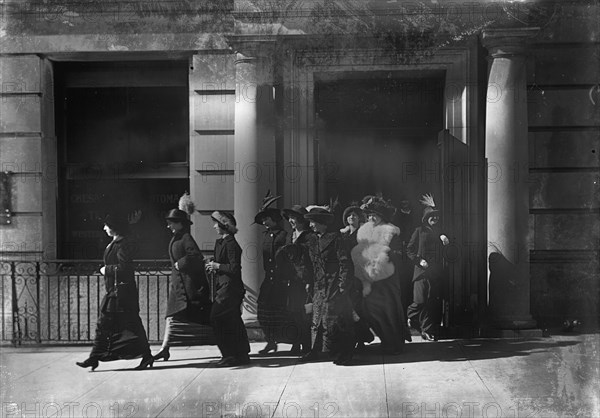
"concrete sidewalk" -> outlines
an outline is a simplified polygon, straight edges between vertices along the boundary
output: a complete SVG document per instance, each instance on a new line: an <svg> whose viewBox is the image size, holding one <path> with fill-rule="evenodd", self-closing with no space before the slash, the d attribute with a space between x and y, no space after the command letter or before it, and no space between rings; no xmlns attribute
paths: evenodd
<svg viewBox="0 0 600 418"><path fill-rule="evenodd" d="M252 343L252 364L238 368L216 368L213 363L220 357L215 346L173 347L169 362L156 362L152 369L133 371L139 360L101 363L94 373L77 367L74 362L86 359L90 347L1 347L2 405L1 417L195 417L199 416L290 417L529 417L573 416L600 417L600 339L598 333L568 334L530 340L498 340L484 339L425 342L418 337L408 344L404 355L382 356L376 343L357 354L351 366L337 366L328 361L303 364L284 351L266 357L255 354L265 343ZM280 345L280 350L288 350L290 345Z"/></svg>

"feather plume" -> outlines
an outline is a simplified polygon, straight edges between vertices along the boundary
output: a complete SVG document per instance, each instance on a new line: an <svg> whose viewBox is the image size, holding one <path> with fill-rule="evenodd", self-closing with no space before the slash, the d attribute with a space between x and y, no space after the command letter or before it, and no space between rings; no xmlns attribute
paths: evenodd
<svg viewBox="0 0 600 418"><path fill-rule="evenodd" d="M432 194L424 194L421 199L420 202L421 203L425 206L428 206L434 208L435 206L435 204L434 199Z"/></svg>
<svg viewBox="0 0 600 418"><path fill-rule="evenodd" d="M328 205L322 206L324 205L310 205L306 207L306 210L309 212L313 209L317 208L322 209L329 211L330 211L330 207Z"/></svg>
<svg viewBox="0 0 600 418"><path fill-rule="evenodd" d="M282 197L280 196L273 196L271 193L270 188L263 199L262 205L260 209L260 211L264 211L266 209L276 201Z"/></svg>
<svg viewBox="0 0 600 418"><path fill-rule="evenodd" d="M187 191L179 198L178 208L183 211L187 213L188 215L192 215L195 211L195 205L190 196L188 192Z"/></svg>

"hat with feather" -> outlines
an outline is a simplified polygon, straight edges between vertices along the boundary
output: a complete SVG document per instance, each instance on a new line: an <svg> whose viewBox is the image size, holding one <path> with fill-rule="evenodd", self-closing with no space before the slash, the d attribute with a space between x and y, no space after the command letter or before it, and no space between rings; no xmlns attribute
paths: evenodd
<svg viewBox="0 0 600 418"><path fill-rule="evenodd" d="M280 210L276 208L268 207L276 201L282 197L280 196L272 196L270 190L268 190L263 200L262 206L257 214L254 219L254 223L261 224L263 219L266 217L270 217L273 221L277 222L283 219Z"/></svg>
<svg viewBox="0 0 600 418"><path fill-rule="evenodd" d="M188 225L192 225L193 223L190 219L191 215L195 212L195 205L190 196L186 191L180 198L178 204L178 208L170 210L167 215L165 219L176 222L180 222Z"/></svg>
<svg viewBox="0 0 600 418"><path fill-rule="evenodd" d="M391 203L380 196L367 196L363 199L363 203L360 208L362 209L365 214L375 214L379 216L386 222L391 222L392 218L397 210Z"/></svg>
<svg viewBox="0 0 600 418"><path fill-rule="evenodd" d="M227 232L231 234L235 234L238 232L237 223L235 218L232 214L228 212L218 211L214 211L211 215L211 219L218 223L220 228Z"/></svg>
<svg viewBox="0 0 600 418"><path fill-rule="evenodd" d="M422 219L422 223L426 223L429 218L433 216L439 216L439 211L435 208L435 204L434 200L433 195L429 194L425 194L420 201L425 207L423 213Z"/></svg>

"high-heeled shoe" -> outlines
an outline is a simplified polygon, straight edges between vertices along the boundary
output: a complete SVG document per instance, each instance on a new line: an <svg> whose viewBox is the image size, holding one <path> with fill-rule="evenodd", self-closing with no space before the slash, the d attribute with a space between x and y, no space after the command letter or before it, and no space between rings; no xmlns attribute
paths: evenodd
<svg viewBox="0 0 600 418"><path fill-rule="evenodd" d="M142 370L146 368L147 367L153 367L154 358L150 353L142 358L142 360L138 366L133 369L136 370Z"/></svg>
<svg viewBox="0 0 600 418"><path fill-rule="evenodd" d="M91 367L91 371L93 371L97 368L99 363L97 359L91 358L89 358L82 362L76 362L76 365L83 368Z"/></svg>
<svg viewBox="0 0 600 418"><path fill-rule="evenodd" d="M271 351L276 353L278 348L276 343L272 342L268 342L264 348L260 350L259 351L260 354L267 354L271 352Z"/></svg>
<svg viewBox="0 0 600 418"><path fill-rule="evenodd" d="M163 359L164 361L168 361L170 357L170 354L168 346L167 348L161 349L157 354L153 356L153 359L156 361Z"/></svg>

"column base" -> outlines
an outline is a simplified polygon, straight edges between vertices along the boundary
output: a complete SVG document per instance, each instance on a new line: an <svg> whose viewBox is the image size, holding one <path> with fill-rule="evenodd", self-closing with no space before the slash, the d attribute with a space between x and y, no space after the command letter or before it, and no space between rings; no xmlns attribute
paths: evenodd
<svg viewBox="0 0 600 418"><path fill-rule="evenodd" d="M481 337L498 338L537 338L543 336L542 330L537 327L537 322L529 316L521 316L517 317L509 317L491 318L487 326L481 329Z"/></svg>

